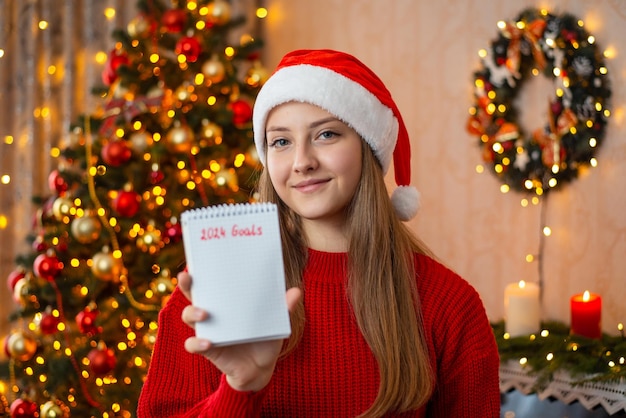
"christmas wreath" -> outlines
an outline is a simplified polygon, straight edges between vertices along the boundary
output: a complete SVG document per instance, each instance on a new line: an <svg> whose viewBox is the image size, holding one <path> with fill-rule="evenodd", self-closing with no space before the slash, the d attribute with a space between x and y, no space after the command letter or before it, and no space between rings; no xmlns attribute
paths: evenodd
<svg viewBox="0 0 626 418"><path fill-rule="evenodd" d="M594 156L604 137L609 112L608 101L610 94L607 69L593 37L584 29L582 21L568 14L557 16L543 10L529 9L522 12L514 22L498 22L500 33L487 50L480 51L482 68L474 73L474 101L466 128L473 135L478 136L483 158L505 185L505 190L529 191L541 195L577 177L581 168L595 164ZM547 103L531 104L546 107L548 120L545 126L530 131L519 125L515 99L529 77L542 73L554 81L554 93Z"/></svg>

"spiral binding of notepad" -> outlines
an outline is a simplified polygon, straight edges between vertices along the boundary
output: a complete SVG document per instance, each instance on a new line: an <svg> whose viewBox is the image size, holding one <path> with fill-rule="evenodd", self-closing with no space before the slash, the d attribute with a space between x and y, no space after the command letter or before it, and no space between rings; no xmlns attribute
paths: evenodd
<svg viewBox="0 0 626 418"><path fill-rule="evenodd" d="M255 202L253 203L222 204L198 208L190 209L181 213L181 221L183 222L194 219L205 219L216 218L255 213L277 212L277 205L269 202Z"/></svg>

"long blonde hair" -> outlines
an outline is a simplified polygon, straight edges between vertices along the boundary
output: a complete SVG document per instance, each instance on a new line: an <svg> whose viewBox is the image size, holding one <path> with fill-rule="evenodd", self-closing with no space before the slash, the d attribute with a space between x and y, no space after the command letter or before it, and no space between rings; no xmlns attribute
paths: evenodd
<svg viewBox="0 0 626 418"><path fill-rule="evenodd" d="M396 216L385 185L381 168L369 146L363 146L362 158L363 164L361 180L348 209L348 295L358 324L377 361L380 374L380 383L377 397L372 405L362 416L367 417L379 417L390 412L403 412L417 409L426 404L434 388L434 380L423 328L414 267L413 253L428 253L427 249ZM307 246L300 219L277 195L271 183L267 170L263 170L259 178L258 189L261 200L275 202L279 208L287 287L302 287L302 276L307 260ZM292 335L286 345L285 352L291 351L299 342L305 326L304 308L301 303L292 315Z"/></svg>

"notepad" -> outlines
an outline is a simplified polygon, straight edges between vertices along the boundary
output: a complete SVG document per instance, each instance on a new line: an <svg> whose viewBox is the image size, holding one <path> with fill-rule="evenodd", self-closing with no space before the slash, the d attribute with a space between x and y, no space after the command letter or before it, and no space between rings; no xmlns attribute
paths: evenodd
<svg viewBox="0 0 626 418"><path fill-rule="evenodd" d="M191 295L193 304L209 311L209 318L195 325L196 336L210 340L216 347L248 342L287 338L291 332L288 310L285 297L285 280L277 208L274 203L244 203L240 204L225 204L189 210L180 214L184 249L189 273L192 277Z"/></svg>

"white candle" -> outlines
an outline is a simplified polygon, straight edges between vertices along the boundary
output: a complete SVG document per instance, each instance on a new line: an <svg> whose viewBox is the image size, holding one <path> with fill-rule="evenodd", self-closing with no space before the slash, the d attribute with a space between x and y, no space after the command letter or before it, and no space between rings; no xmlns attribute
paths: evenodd
<svg viewBox="0 0 626 418"><path fill-rule="evenodd" d="M539 286L535 283L530 283L523 281L516 283L512 283L506 286L504 303L505 309L505 332L512 337L528 335L540 332L540 311Z"/></svg>

